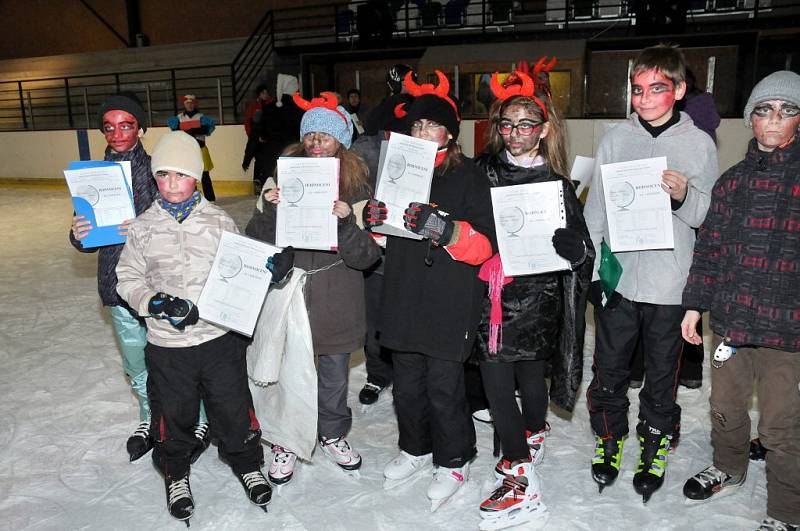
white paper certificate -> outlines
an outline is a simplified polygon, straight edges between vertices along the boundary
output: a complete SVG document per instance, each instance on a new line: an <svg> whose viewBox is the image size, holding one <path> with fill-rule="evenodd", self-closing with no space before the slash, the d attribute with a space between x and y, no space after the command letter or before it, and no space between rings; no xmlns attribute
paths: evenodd
<svg viewBox="0 0 800 531"><path fill-rule="evenodd" d="M224 328L236 331L248 336L252 335L272 277L266 266L267 259L279 251L278 247L227 231L222 234L212 267L197 303L200 318Z"/></svg>
<svg viewBox="0 0 800 531"><path fill-rule="evenodd" d="M618 163L601 165L606 213L609 230L610 246L613 252L635 251L653 249L674 249L672 218L670 196L661 187L663 171L667 169L666 156Z"/></svg>
<svg viewBox="0 0 800 531"><path fill-rule="evenodd" d="M339 159L332 157L315 158L311 157L284 157L277 160L278 182L280 193L280 201L277 206L276 235L276 245L280 247L291 246L302 249L332 250L337 248L338 237L337 233L338 219L333 213L334 201L338 199Z"/></svg>
<svg viewBox="0 0 800 531"><path fill-rule="evenodd" d="M387 205L387 219L383 224L373 228L374 232L422 240L421 236L404 229L403 215L410 202L428 203L429 199L435 159L438 146L433 142L404 135L392 133L388 142L382 145L375 197Z"/></svg>
<svg viewBox="0 0 800 531"><path fill-rule="evenodd" d="M556 229L566 227L566 218L562 185L560 181L549 182L490 188L498 245L505 276L513 276L526 275L570 269L570 263L556 253L552 243L552 238Z"/></svg>
<svg viewBox="0 0 800 531"><path fill-rule="evenodd" d="M91 207L94 214L97 227L119 225L124 221L135 217L135 212L131 195L125 177L123 169L120 165L110 165L63 171L72 196L84 199Z"/></svg>

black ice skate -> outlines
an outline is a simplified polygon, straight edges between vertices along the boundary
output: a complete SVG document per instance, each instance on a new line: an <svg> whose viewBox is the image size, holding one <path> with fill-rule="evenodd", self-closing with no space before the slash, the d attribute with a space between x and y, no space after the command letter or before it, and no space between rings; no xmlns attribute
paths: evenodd
<svg viewBox="0 0 800 531"><path fill-rule="evenodd" d="M197 439L197 444L190 457L190 463L194 464L203 452L207 449L210 444L209 431L209 425L205 422L201 422L196 425L194 431L195 438Z"/></svg>
<svg viewBox="0 0 800 531"><path fill-rule="evenodd" d="M643 503L647 503L653 493L659 489L663 484L670 444L671 436L663 433L659 430L641 421L637 427L640 444L640 457L633 480L633 485L636 492L642 496Z"/></svg>
<svg viewBox="0 0 800 531"><path fill-rule="evenodd" d="M189 476L188 472L185 476L179 479L171 479L165 476L165 482L168 508L170 515L177 519L185 522L187 527L189 527L189 520L193 514L194 508L194 504L189 482Z"/></svg>
<svg viewBox="0 0 800 531"><path fill-rule="evenodd" d="M600 494L606 486L612 485L618 476L621 463L622 452L624 440L620 438L603 438L596 435L595 453L592 463L592 476L594 481L598 483Z"/></svg>
<svg viewBox="0 0 800 531"><path fill-rule="evenodd" d="M732 476L718 469L712 464L686 481L683 488L683 493L689 500L698 501L707 500L713 496L720 497L726 496L735 492L738 488L744 484L746 474L739 476Z"/></svg>
<svg viewBox="0 0 800 531"><path fill-rule="evenodd" d="M256 470L251 472L237 475L244 488L250 500L253 504L257 505L267 512L267 506L271 500L272 494L272 489L269 483L260 470Z"/></svg>
<svg viewBox="0 0 800 531"><path fill-rule="evenodd" d="M128 439L126 445L129 455L130 463L137 460L149 452L153 447L153 441L150 435L150 420L141 422L133 433Z"/></svg>

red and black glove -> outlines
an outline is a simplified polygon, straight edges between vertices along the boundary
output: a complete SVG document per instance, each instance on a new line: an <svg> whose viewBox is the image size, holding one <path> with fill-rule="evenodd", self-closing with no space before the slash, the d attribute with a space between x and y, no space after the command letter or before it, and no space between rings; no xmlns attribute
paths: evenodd
<svg viewBox="0 0 800 531"><path fill-rule="evenodd" d="M449 214L440 210L429 204L412 202L405 211L403 218L405 228L413 232L431 240L435 245L449 245L453 235L454 229L454 223Z"/></svg>
<svg viewBox="0 0 800 531"><path fill-rule="evenodd" d="M368 230L380 225L387 219L388 211L385 203L372 197L365 206L362 212L362 219L364 228Z"/></svg>

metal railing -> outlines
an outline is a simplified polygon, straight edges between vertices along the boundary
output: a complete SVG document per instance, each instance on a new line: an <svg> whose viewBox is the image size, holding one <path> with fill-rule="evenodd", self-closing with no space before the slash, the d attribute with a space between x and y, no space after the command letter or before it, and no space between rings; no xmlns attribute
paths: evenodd
<svg viewBox="0 0 800 531"><path fill-rule="evenodd" d="M260 78L262 71L269 61L274 50L274 20L273 11L269 10L263 16L243 46L234 59L230 67L232 105L234 114L234 119L238 122L239 110Z"/></svg>

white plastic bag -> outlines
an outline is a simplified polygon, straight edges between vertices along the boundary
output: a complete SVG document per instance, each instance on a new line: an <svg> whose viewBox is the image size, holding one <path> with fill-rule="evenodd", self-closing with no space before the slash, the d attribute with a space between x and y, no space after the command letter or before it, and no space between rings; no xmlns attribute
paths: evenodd
<svg viewBox="0 0 800 531"><path fill-rule="evenodd" d="M309 460L315 447L317 430L317 374L314 362L313 341L303 291L307 276L304 270L295 268L285 285L273 287L267 295L247 357L248 373L255 411L261 425L264 439L293 451L302 459Z"/></svg>

